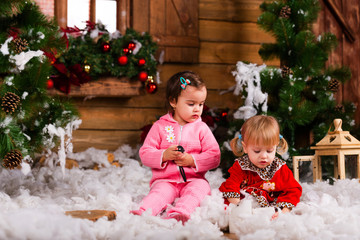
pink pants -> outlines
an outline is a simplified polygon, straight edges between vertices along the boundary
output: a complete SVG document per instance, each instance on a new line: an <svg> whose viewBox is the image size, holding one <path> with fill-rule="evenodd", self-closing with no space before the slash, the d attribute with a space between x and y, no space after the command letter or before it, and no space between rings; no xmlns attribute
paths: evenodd
<svg viewBox="0 0 360 240"><path fill-rule="evenodd" d="M156 216L158 214L165 210L168 205L173 203L177 197L179 198L176 202L175 206L168 210L166 214L177 213L186 214L188 217L195 209L195 208L200 206L200 204L206 195L210 195L211 191L209 184L206 180L202 179L195 179L188 182L183 183L165 182L160 182L153 184L148 195L142 200L140 208L141 212L151 208L152 210L152 215Z"/></svg>

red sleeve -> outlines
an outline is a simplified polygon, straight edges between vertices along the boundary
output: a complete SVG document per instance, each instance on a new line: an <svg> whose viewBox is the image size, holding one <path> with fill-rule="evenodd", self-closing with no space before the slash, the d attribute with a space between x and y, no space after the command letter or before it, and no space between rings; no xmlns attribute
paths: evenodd
<svg viewBox="0 0 360 240"><path fill-rule="evenodd" d="M279 183L281 183L279 187L281 192L277 200L277 205L283 206L287 206L287 202L295 206L300 202L300 198L302 194L302 188L298 182L295 179L292 172L287 166L288 165L284 165L277 173L280 179Z"/></svg>
<svg viewBox="0 0 360 240"><path fill-rule="evenodd" d="M226 193L230 193L239 194L239 198L240 196L240 185L241 183L244 179L242 170L237 160L235 162L231 168L227 171L230 173L230 177L224 182L221 185L219 189L221 192Z"/></svg>

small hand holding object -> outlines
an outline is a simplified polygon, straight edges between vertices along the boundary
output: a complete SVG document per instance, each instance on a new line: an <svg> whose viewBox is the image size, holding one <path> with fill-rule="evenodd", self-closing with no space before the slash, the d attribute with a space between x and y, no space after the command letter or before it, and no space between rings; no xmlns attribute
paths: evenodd
<svg viewBox="0 0 360 240"><path fill-rule="evenodd" d="M184 153L185 151L185 149L180 145L177 146L177 151L180 151L178 152Z"/></svg>
<svg viewBox="0 0 360 240"><path fill-rule="evenodd" d="M162 160L163 162L175 160L180 158L183 154L177 150L178 146L174 145L173 145L169 147L163 152L163 158Z"/></svg>
<svg viewBox="0 0 360 240"><path fill-rule="evenodd" d="M192 155L189 154L185 152L185 150L181 145L177 146L177 151L178 151L180 155L179 154L178 158L174 159L174 163L180 167L195 167L194 159L193 159Z"/></svg>
<svg viewBox="0 0 360 240"><path fill-rule="evenodd" d="M182 166L179 166L179 169L181 174L184 181L185 182L187 181L186 177L185 172ZM181 152L182 153L186 152L185 151L185 150L182 146L178 145L180 146L177 146L177 151Z"/></svg>

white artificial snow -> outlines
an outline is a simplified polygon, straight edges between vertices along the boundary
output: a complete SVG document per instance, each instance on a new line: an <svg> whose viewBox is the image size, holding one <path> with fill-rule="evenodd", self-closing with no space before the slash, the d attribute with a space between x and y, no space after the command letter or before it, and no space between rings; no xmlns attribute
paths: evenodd
<svg viewBox="0 0 360 240"><path fill-rule="evenodd" d="M28 50L30 51L22 52L19 54L15 55L11 55L9 59L14 62L17 66L18 70L22 71L23 70L25 69L25 65L34 57L43 57L43 51L39 50L35 51Z"/></svg>
<svg viewBox="0 0 360 240"><path fill-rule="evenodd" d="M135 47L132 53L134 55L136 55L139 51L141 49L142 45L140 42L136 40L131 40L135 43Z"/></svg>
<svg viewBox="0 0 360 240"><path fill-rule="evenodd" d="M165 55L165 51L163 49L160 53L158 60L160 65L162 65L164 62Z"/></svg>
<svg viewBox="0 0 360 240"><path fill-rule="evenodd" d="M24 133L22 133L27 139L29 142L31 139L31 137Z"/></svg>
<svg viewBox="0 0 360 240"><path fill-rule="evenodd" d="M9 50L8 46L9 42L11 42L13 39L13 37L11 37L7 39L4 43L4 44L1 45L0 51L3 55L7 55L9 54Z"/></svg>
<svg viewBox="0 0 360 240"><path fill-rule="evenodd" d="M265 64L258 66L255 64L246 64L240 61L236 65L238 70L231 72L235 76L236 86L235 84L234 94L238 95L245 89L247 96L244 103L244 106L240 107L233 115L235 119L243 119L245 120L257 114L257 109L255 108L260 108L261 104L261 111L267 112L267 100L268 94L261 91L261 84L260 73L266 66Z"/></svg>
<svg viewBox="0 0 360 240"><path fill-rule="evenodd" d="M9 86L12 86L13 84L13 82L14 76L7 76L9 77L5 77L5 84Z"/></svg>
<svg viewBox="0 0 360 240"><path fill-rule="evenodd" d="M47 239L150 239L160 240L183 239L195 240L208 239L226 239L221 230L227 228L232 207L225 208L221 194L217 189L224 180L220 170L210 171L206 175L212 189L212 195L205 198L201 206L191 215L191 219L184 225L173 220L168 220L152 216L147 212L142 216L136 216L129 213L130 210L136 209L142 198L148 193L151 171L134 158L136 154L130 147L125 145L114 152L115 159L122 163L123 167L108 166L96 170L76 169L67 170L64 176L61 167L35 167L26 176L19 170L0 169L0 239L34 239L38 240ZM276 220L270 221L269 217L272 213L272 209L262 209L253 204L251 209L244 209L240 225L234 221L236 237L242 239L360 239L360 185L357 179L336 180L333 186L326 182L306 183L301 183L303 190L301 201L292 212L280 215ZM87 220L74 218L65 215L65 211L74 210L92 210L101 209L115 211L118 216L112 222L102 218L95 222ZM89 152L76 153L75 157L80 160L102 158L106 151L93 149Z"/></svg>
<svg viewBox="0 0 360 240"><path fill-rule="evenodd" d="M44 39L45 37L45 35L41 32L37 32L37 34L39 38L40 39Z"/></svg>
<svg viewBox="0 0 360 240"><path fill-rule="evenodd" d="M27 92L25 92L23 93L21 98L24 99L28 96L29 93Z"/></svg>
<svg viewBox="0 0 360 240"><path fill-rule="evenodd" d="M158 85L161 84L160 76L160 72L158 71L157 70L155 80Z"/></svg>
<svg viewBox="0 0 360 240"><path fill-rule="evenodd" d="M0 128L5 128L10 124L13 119L11 116L6 116L4 120L2 121L4 122L0 122Z"/></svg>
<svg viewBox="0 0 360 240"><path fill-rule="evenodd" d="M21 164L21 172L25 175L29 174L31 171L31 167L28 163L23 161Z"/></svg>
<svg viewBox="0 0 360 240"><path fill-rule="evenodd" d="M99 29L95 29L91 31L90 36L93 40L94 39L98 37L99 35L99 31L100 33Z"/></svg>
<svg viewBox="0 0 360 240"><path fill-rule="evenodd" d="M81 119L76 119L74 120L69 122L65 128L65 129L61 127L57 127L53 124L49 124L43 129L43 133L44 131L50 135L50 139L46 140L50 143L51 143L54 136L55 136L59 137L60 145L58 149L58 155L56 156L55 154L49 153L49 160L50 158L53 163L51 164L58 163L59 163L62 170L63 174L65 174L66 152L72 152L72 142L71 144L72 136L72 131L77 129L80 125L82 121ZM53 147L51 144L49 148ZM66 142L65 140L66 137Z"/></svg>
<svg viewBox="0 0 360 240"><path fill-rule="evenodd" d="M115 31L111 34L110 35L110 40L117 39L123 36L122 35L117 29L116 31Z"/></svg>

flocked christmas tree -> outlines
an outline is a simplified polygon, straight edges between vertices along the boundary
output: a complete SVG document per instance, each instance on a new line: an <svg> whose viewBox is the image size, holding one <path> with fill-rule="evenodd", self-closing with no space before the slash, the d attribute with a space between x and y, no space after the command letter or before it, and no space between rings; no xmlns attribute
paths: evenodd
<svg viewBox="0 0 360 240"><path fill-rule="evenodd" d="M237 71L233 72L236 77L238 91L242 91L246 98L245 103L234 115L235 120L230 123L231 137L233 137L245 119L256 114L265 114L275 116L279 121L282 133L289 143L289 155L308 153L311 140L315 143L322 139L326 134L333 119L342 118L344 129L350 129L354 126L353 114L355 109L352 103L338 105L334 96L340 85L351 78L351 71L346 67L325 66L329 55L337 45L337 39L332 33L325 33L316 37L312 31L312 24L316 21L320 8L319 2L314 0L265 1L260 7L263 12L258 19L258 23L261 28L268 32L275 38L276 42L263 44L258 52L263 60L280 59L280 68L263 66L257 67L253 64L237 63ZM223 147L223 161L229 161L229 148ZM228 164L224 164L224 168L228 168Z"/></svg>
<svg viewBox="0 0 360 240"><path fill-rule="evenodd" d="M62 99L47 94L48 80L52 67L49 60L43 53L50 52L60 52L67 46L58 31L58 27L54 20L50 20L41 13L37 5L33 1L19 0L2 0L0 4L0 77L1 82L0 89L1 104L2 110L0 114L0 156L3 166L13 168L24 162L23 168L33 161L37 153L41 153L58 147L65 148L64 141L67 134L73 129L77 114L72 104ZM60 145L59 139L63 140ZM61 166L65 162L61 161Z"/></svg>

